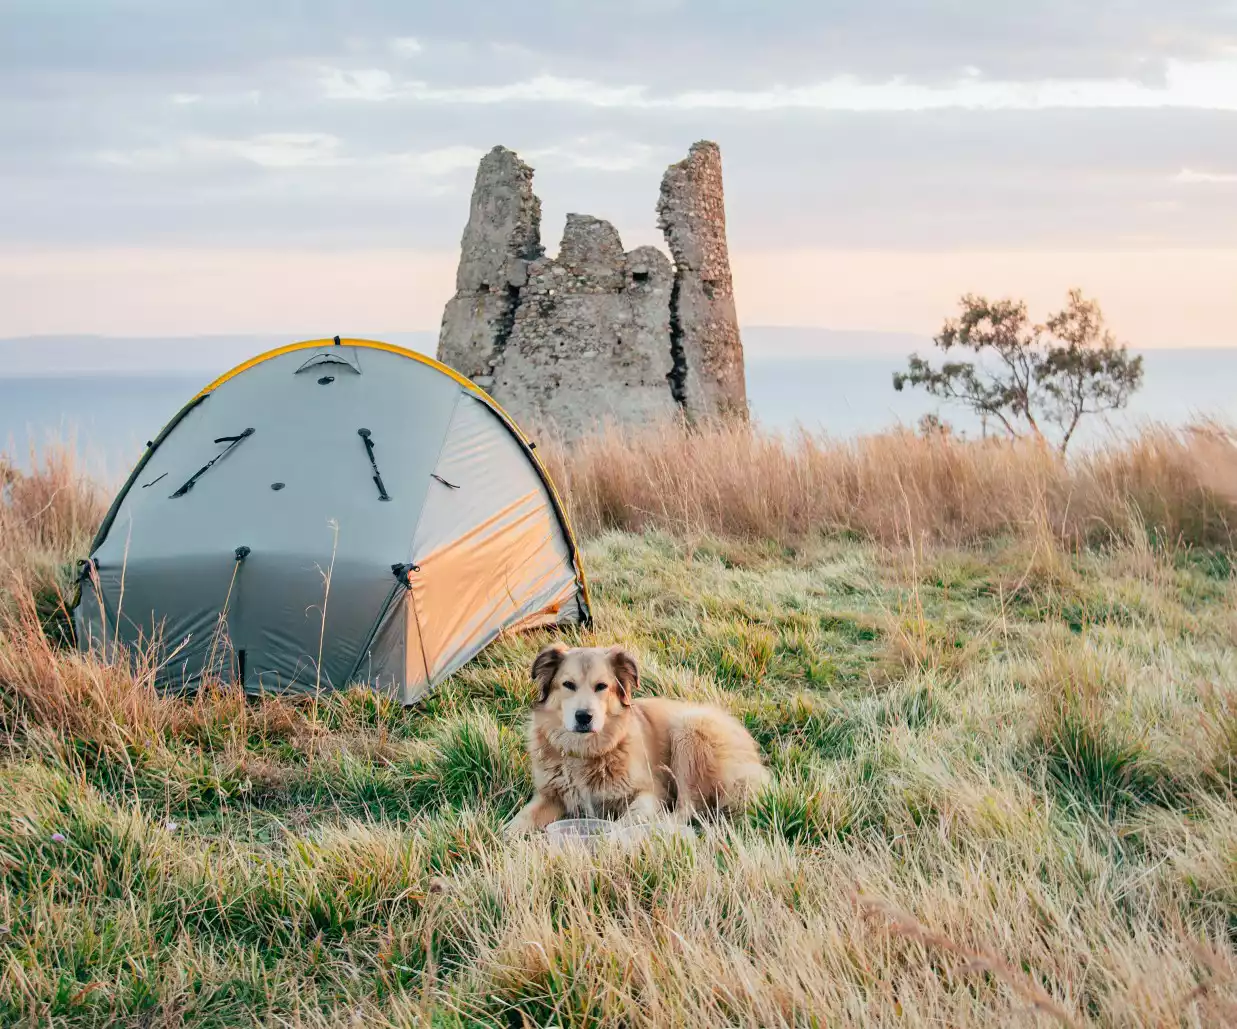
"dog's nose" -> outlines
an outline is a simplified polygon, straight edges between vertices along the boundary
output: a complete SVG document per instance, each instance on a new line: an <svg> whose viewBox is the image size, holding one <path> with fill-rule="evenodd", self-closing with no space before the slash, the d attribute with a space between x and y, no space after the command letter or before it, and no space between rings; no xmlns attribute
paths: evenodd
<svg viewBox="0 0 1237 1029"><path fill-rule="evenodd" d="M591 726L592 718L592 713L588 711L580 710L575 713L575 718L576 728L582 730L587 729Z"/></svg>

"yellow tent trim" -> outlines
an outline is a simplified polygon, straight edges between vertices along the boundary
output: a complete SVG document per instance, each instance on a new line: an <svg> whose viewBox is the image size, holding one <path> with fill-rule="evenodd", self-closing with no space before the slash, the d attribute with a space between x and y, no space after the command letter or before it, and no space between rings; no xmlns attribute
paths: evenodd
<svg viewBox="0 0 1237 1029"><path fill-rule="evenodd" d="M579 554L578 543L565 506L552 479L530 441L510 415L484 390L449 366L416 351L380 341L350 338L338 338L339 345L381 350L403 356L433 368L449 377L462 387L480 398L500 416L523 444L539 471L561 517L570 542L586 606L591 612L592 606L590 591ZM220 376L199 392L193 400L201 399L234 377L270 359L301 350L336 346L336 338L330 338L297 342L273 349L253 357Z"/></svg>

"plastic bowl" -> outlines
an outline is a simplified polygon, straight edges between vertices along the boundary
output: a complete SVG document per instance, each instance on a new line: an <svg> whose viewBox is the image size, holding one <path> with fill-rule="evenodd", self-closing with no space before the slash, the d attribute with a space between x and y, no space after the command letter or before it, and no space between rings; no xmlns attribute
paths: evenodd
<svg viewBox="0 0 1237 1029"><path fill-rule="evenodd" d="M548 825L545 831L550 842L556 846L563 847L577 846L592 851L601 843L637 844L653 837L695 839L695 832L688 826L671 822L657 823L622 824L610 820L591 818L573 818L560 820Z"/></svg>
<svg viewBox="0 0 1237 1029"><path fill-rule="evenodd" d="M650 839L659 838L663 840L678 839L694 841L697 837L695 830L688 825L666 821L667 822L644 823L629 825L614 824L607 836L611 841L629 844L636 844Z"/></svg>
<svg viewBox="0 0 1237 1029"><path fill-rule="evenodd" d="M580 847L591 850L600 842L606 838L614 823L603 819L587 818L570 818L556 821L546 826L545 832L550 842L557 847Z"/></svg>

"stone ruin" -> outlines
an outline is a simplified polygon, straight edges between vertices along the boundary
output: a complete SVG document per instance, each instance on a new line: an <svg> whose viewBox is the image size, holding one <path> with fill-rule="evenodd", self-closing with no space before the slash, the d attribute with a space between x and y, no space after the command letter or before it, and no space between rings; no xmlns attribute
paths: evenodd
<svg viewBox="0 0 1237 1029"><path fill-rule="evenodd" d="M587 215L569 214L557 257L546 257L540 241L541 203L532 190L533 170L508 148L496 147L481 160L475 181L453 297L446 305L438 345L437 358L485 388L522 425L552 427L566 440L578 439L608 422L637 426L684 417L691 423L714 417L747 417L743 352L736 318L726 239L720 151L714 142L694 143L687 158L671 166L663 177L657 212L674 263L657 247L645 246L626 253L612 224Z"/></svg>

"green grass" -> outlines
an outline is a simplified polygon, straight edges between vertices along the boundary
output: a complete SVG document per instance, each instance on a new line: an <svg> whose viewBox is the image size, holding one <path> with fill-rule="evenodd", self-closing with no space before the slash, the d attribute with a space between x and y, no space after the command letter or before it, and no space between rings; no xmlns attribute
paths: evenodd
<svg viewBox="0 0 1237 1029"><path fill-rule="evenodd" d="M1237 588L1226 556L1125 548L1077 554L1037 551L1015 541L971 549L887 550L852 540L786 547L610 533L588 543L585 556L597 599L597 642L624 642L640 658L645 692L717 702L741 718L763 748L776 780L739 818L709 828L700 843L592 856L554 855L536 841L505 842L500 826L532 792L522 730L533 692L526 671L545 634L502 639L413 711L360 691L299 707L218 697L176 707L111 704L113 714L72 722L29 704L29 684L0 680L0 1025L73 1026L950 1025L1224 1025L1237 1013L1237 814L1233 791L1237 754ZM60 654L42 674L90 676ZM0 648L30 647L10 632Z"/></svg>

